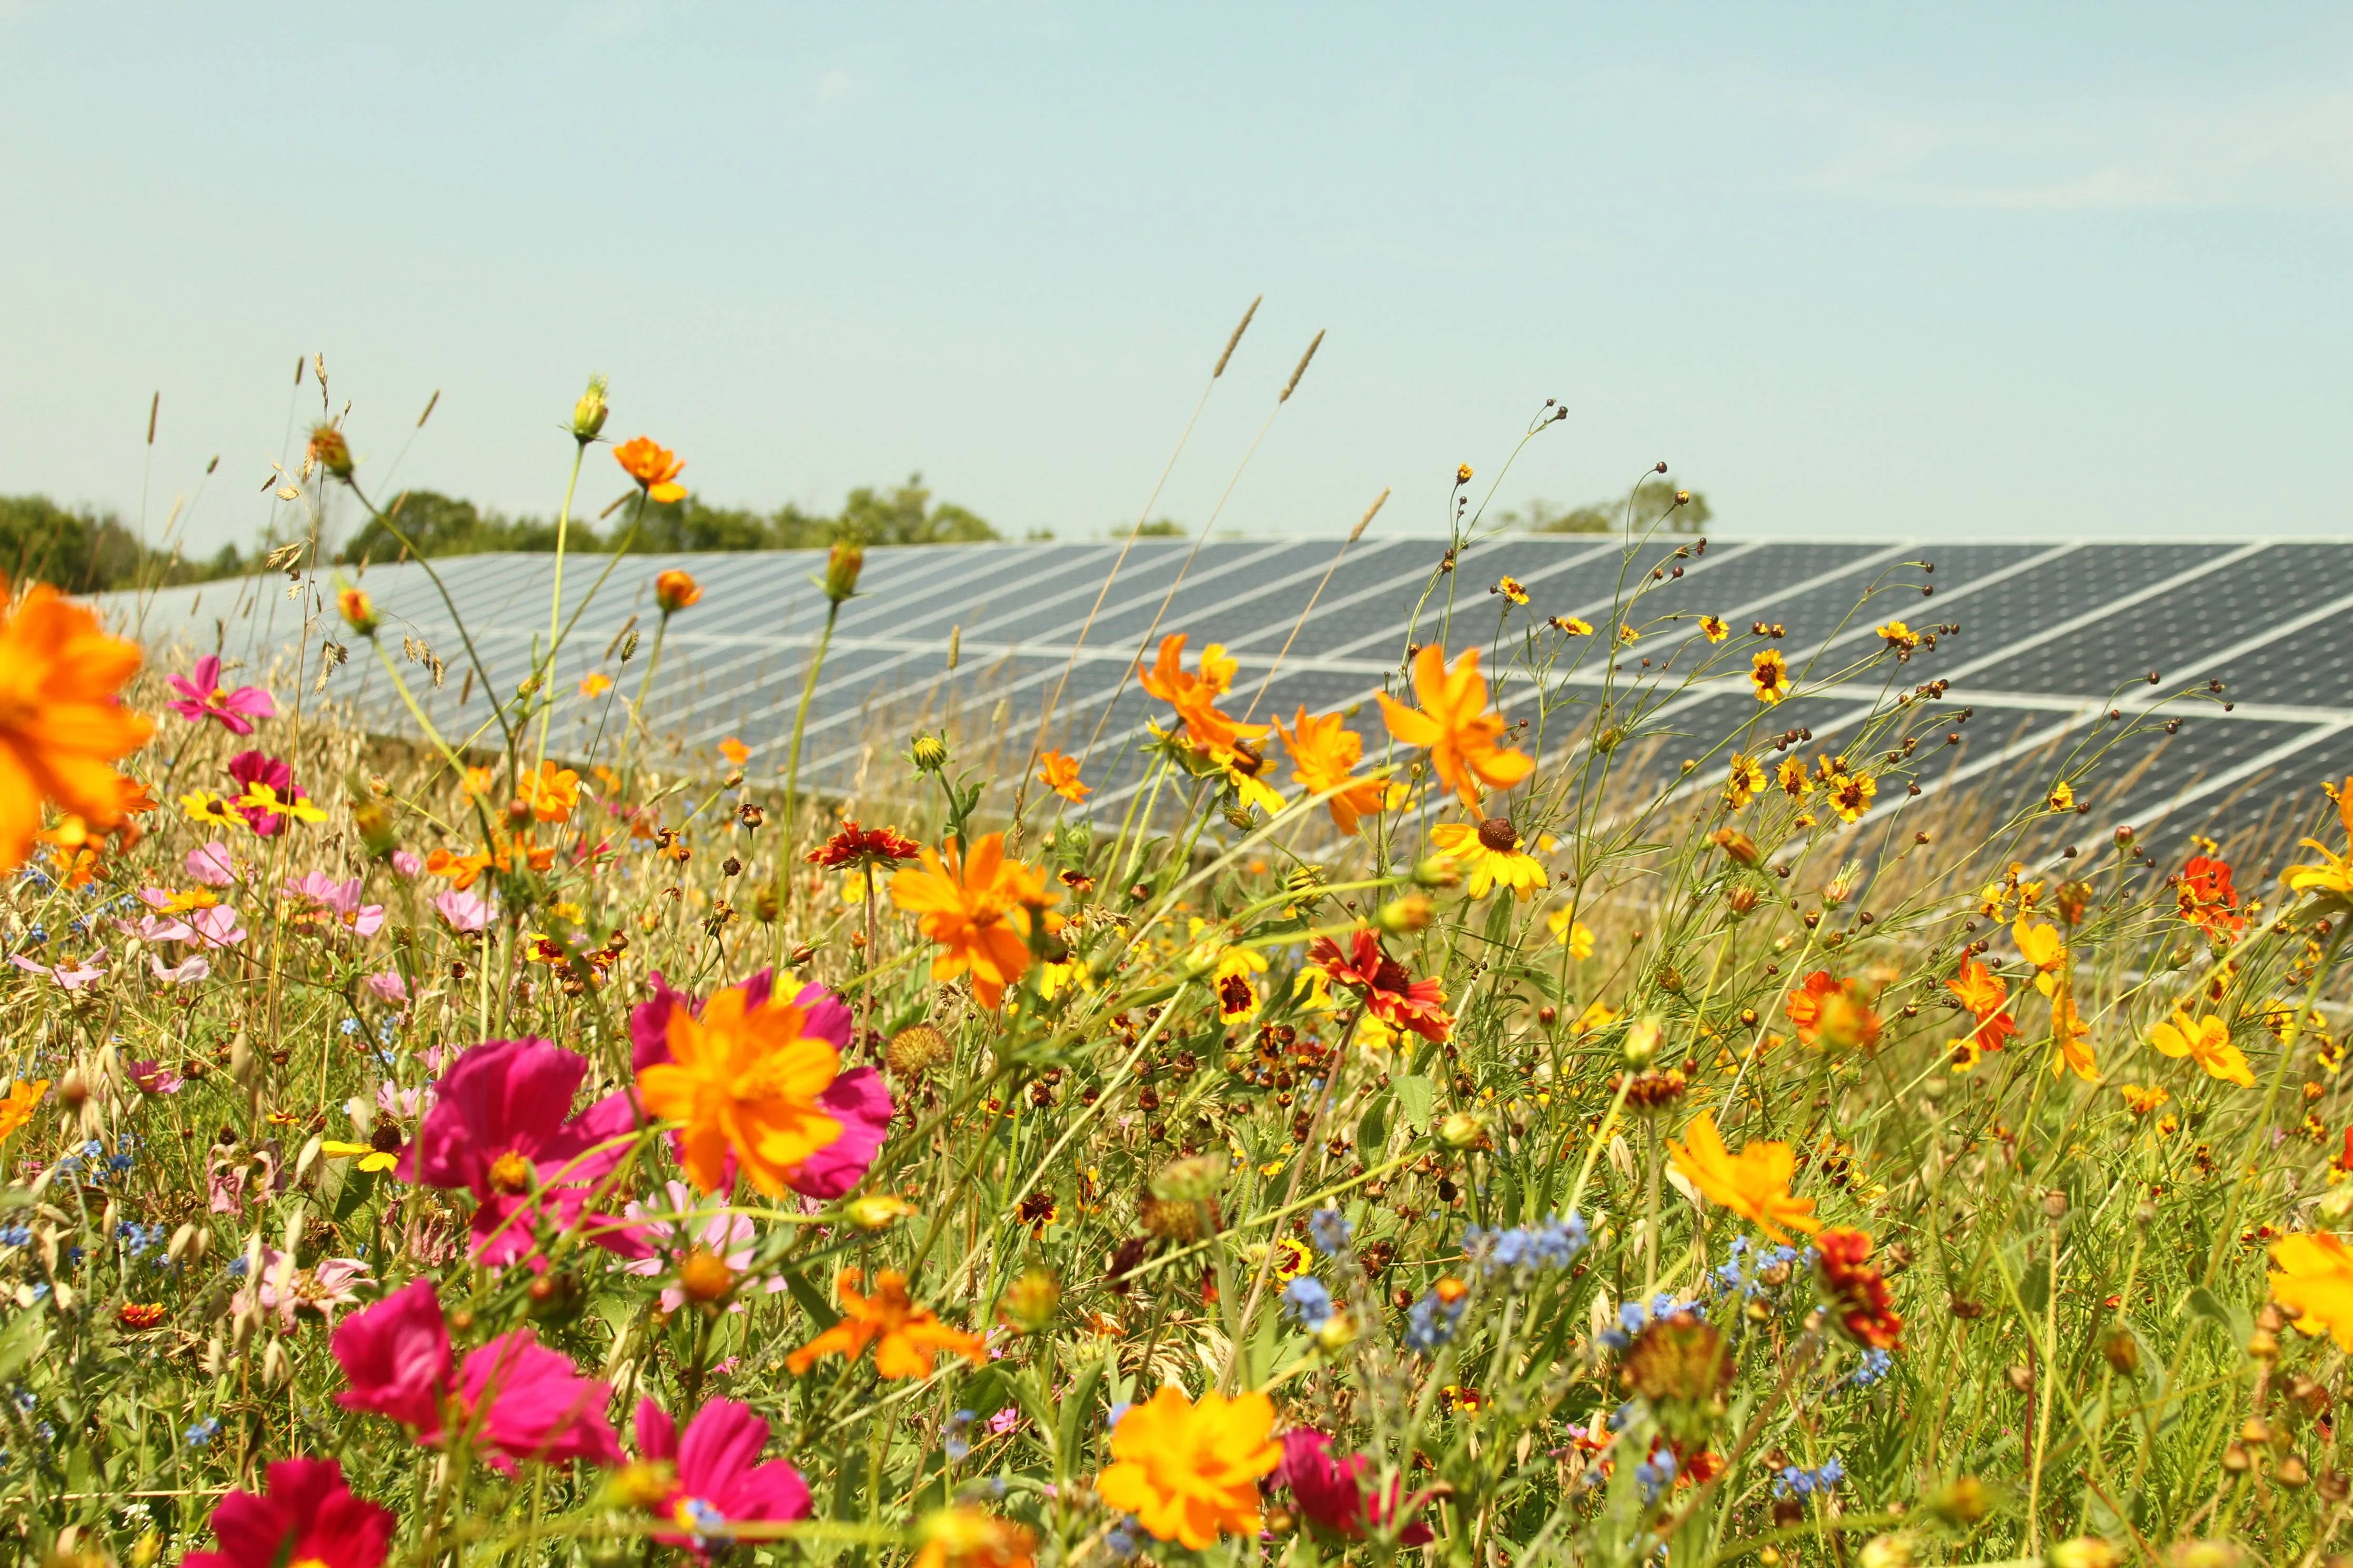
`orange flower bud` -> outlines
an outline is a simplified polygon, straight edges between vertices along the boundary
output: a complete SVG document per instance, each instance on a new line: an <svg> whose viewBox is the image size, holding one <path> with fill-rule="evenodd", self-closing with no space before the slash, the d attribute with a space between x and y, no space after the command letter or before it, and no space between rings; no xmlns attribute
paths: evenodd
<svg viewBox="0 0 2353 1568"><path fill-rule="evenodd" d="M656 579L655 593L658 604L665 615L673 614L698 603L702 595L701 585L689 573L672 568L660 573Z"/></svg>

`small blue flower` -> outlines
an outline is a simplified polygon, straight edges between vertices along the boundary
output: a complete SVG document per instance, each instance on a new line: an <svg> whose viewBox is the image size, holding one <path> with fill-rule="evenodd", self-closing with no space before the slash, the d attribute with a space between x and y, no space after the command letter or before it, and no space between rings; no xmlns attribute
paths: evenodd
<svg viewBox="0 0 2353 1568"><path fill-rule="evenodd" d="M1319 1253L1326 1257L1337 1257L1350 1246L1353 1227L1343 1213L1335 1208L1327 1207L1317 1210L1309 1217L1309 1237Z"/></svg>
<svg viewBox="0 0 2353 1568"><path fill-rule="evenodd" d="M1811 1471L1794 1465L1783 1468L1774 1482L1775 1494L1781 1496L1805 1496L1832 1490L1846 1478L1842 1461L1834 1457Z"/></svg>
<svg viewBox="0 0 2353 1568"><path fill-rule="evenodd" d="M217 1436L222 1426L216 1418L207 1416L198 1420L185 1430L184 1437L188 1446L195 1447L205 1447Z"/></svg>
<svg viewBox="0 0 2353 1568"><path fill-rule="evenodd" d="M1884 1379L1892 1372L1894 1357L1887 1350L1873 1348L1864 1352L1860 1364L1839 1382L1838 1387L1868 1387Z"/></svg>
<svg viewBox="0 0 2353 1568"><path fill-rule="evenodd" d="M943 1431L943 1451L951 1463L959 1463L968 1457L972 1446L968 1436L968 1429L977 1414L971 1409L960 1409L953 1414Z"/></svg>
<svg viewBox="0 0 2353 1568"><path fill-rule="evenodd" d="M1125 1523L1108 1531L1105 1539L1105 1545L1114 1557L1124 1560L1134 1556L1140 1547L1135 1535Z"/></svg>
<svg viewBox="0 0 2353 1568"><path fill-rule="evenodd" d="M248 1258L241 1255L228 1262L227 1271L232 1277L242 1278L247 1274L248 1266Z"/></svg>
<svg viewBox="0 0 2353 1568"><path fill-rule="evenodd" d="M1409 1312L1409 1325L1403 1341L1408 1348L1425 1354L1432 1352L1453 1337L1467 1303L1467 1297L1448 1303L1433 1290L1418 1300Z"/></svg>
<svg viewBox="0 0 2353 1568"><path fill-rule="evenodd" d="M27 1246L32 1239L32 1233L28 1224L17 1223L0 1227L0 1247L15 1247Z"/></svg>
<svg viewBox="0 0 2353 1568"><path fill-rule="evenodd" d="M20 1410L29 1413L37 1406L37 1397L28 1390L19 1388L13 1396Z"/></svg>
<svg viewBox="0 0 2353 1568"><path fill-rule="evenodd" d="M1654 1502L1661 1492L1672 1484L1677 1473L1677 1465L1672 1452L1662 1446L1635 1468L1635 1478L1643 1489L1645 1503Z"/></svg>
<svg viewBox="0 0 2353 1568"><path fill-rule="evenodd" d="M361 1032L363 1026L359 1018L347 1016L342 1020L339 1026L340 1033L346 1037L355 1036Z"/></svg>
<svg viewBox="0 0 2353 1568"><path fill-rule="evenodd" d="M1108 1410L1105 1419L1105 1430L1109 1431L1116 1428L1133 1407L1131 1401L1121 1401L1113 1405Z"/></svg>
<svg viewBox="0 0 2353 1568"><path fill-rule="evenodd" d="M1313 1277L1303 1275L1291 1282L1282 1294L1283 1310L1299 1322L1302 1328L1312 1333L1321 1330L1333 1316L1335 1304L1327 1288Z"/></svg>

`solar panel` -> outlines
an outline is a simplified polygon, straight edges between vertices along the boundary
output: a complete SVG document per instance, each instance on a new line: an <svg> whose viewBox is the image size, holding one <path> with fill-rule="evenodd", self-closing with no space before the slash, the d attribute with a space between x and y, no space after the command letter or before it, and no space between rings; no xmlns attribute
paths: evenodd
<svg viewBox="0 0 2353 1568"><path fill-rule="evenodd" d="M1681 760L1759 717L1742 657L1714 669L1696 616L1775 623L1800 689L1762 727L1806 726L1831 745L1904 686L1940 678L1976 716L1947 770L1923 777L1925 794L2044 778L2026 759L2109 739L2112 721L2194 681L2224 679L2231 701L2179 705L2184 724L2117 742L2104 768L2105 816L2187 834L2291 798L2294 817L2308 816L2317 782L2353 771L2353 642L2339 630L2353 612L2353 542L2298 541L1980 542L1721 539L1676 558L1673 540L1629 550L1614 539L1515 535L1472 542L1441 570L1442 542L1420 539L1187 542L994 544L871 550L858 597L842 606L806 728L802 780L814 790L848 791L916 726L949 727L974 760L1003 772L1020 767L1051 701L1048 743L1087 754L1095 812L1122 810L1145 778L1138 745L1159 710L1132 678L1135 658L1166 632L1224 645L1240 667L1231 708L1258 719L1358 706L1400 683L1408 642L1489 647L1500 701L1556 758L1580 742L1605 700L1654 738L1626 767L1641 786L1670 796L1713 782L1683 778ZM585 747L613 700L573 695L590 670L604 668L633 695L652 658L654 576L675 566L702 582L704 597L667 626L648 725L692 757L736 736L759 771L782 772L809 657L825 622L821 552L569 558L563 616L577 618L557 663L557 746ZM444 686L408 671L426 713L447 736L480 738L494 693L510 696L547 641L553 557L506 553L442 560L370 567L364 575L390 637L407 637L447 663ZM315 677L322 641L341 636L331 614L269 577L110 597L112 613L171 659L207 651ZM415 723L377 666L358 649L324 684L374 728L408 733ZM1529 679L1504 647L1547 616L1579 616L1597 627L1580 659ZM1875 626L1891 619L1961 626L1890 679L1883 663L1844 685L1829 678L1876 648ZM1526 585L1532 604L1508 619L1489 588L1506 574ZM1611 668L1601 648L1623 619L1638 634ZM614 655L631 628L640 647L626 667ZM484 678L469 680L461 621Z"/></svg>

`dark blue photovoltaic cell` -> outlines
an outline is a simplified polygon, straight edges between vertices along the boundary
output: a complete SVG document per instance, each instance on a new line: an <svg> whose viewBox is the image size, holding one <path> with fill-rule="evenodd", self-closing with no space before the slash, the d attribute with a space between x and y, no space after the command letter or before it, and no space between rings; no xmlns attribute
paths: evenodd
<svg viewBox="0 0 2353 1568"><path fill-rule="evenodd" d="M2107 754L2085 790L2101 822L2143 814L2177 837L2251 810L2292 817L2322 779L2352 772L2353 666L2353 546L2339 542L1987 542L1652 539L1629 550L1610 537L1515 535L1472 542L1448 562L1442 540L1140 542L887 548L870 551L859 595L840 607L803 735L802 777L828 791L891 772L915 728L946 728L965 764L1012 775L1037 742L1085 756L1096 808L1116 810L1143 773L1148 723L1166 717L1134 676L1164 635L1223 645L1240 666L1228 708L1260 721L1346 708L1376 756L1388 747L1373 692L1398 689L1409 643L1481 647L1503 711L1531 725L1522 742L1556 760L1606 719L1633 731L1610 768L1650 793L1720 788L1726 753L1811 725L1807 757L1850 744L1870 704L1937 678L1952 683L1945 701L1921 712L1921 778L1960 801L2021 787L2104 744L2108 702L2142 705L2212 675L2241 707L2180 700L2181 732L2131 734ZM651 556L570 558L563 568L567 640L554 668L556 747L585 752L617 721L661 651L645 710L649 729L691 765L707 767L721 738L741 739L760 775L783 772L815 644L826 623L822 551ZM476 743L547 640L551 556L487 555L438 561L439 589L418 563L373 565L361 575L384 617L383 647L443 733ZM407 733L415 723L370 650L341 627L325 588L274 576L106 598L168 666L216 650L283 692L314 684L326 644L346 647L324 689L371 726ZM1754 621L1780 624L1799 695L1775 708L1758 704L1746 679ZM1885 660L1873 627L1897 619L1922 632L1950 620L1963 627L1900 666ZM673 567L701 582L702 599L663 625L652 583ZM1593 623L1593 637L1567 639L1543 622L1573 616ZM1713 645L1699 634L1702 615L1724 617L1735 640ZM1612 634L1624 623L1641 634L1609 669ZM1960 707L1976 710L1957 747L1941 741ZM1525 588L1525 609L1494 592L1506 575ZM578 690L592 671L617 683L598 698ZM1541 694L1519 658L1532 646L1543 668ZM2001 750L2024 736L2047 741L2006 762ZM2160 689L2134 680L2152 668L2168 677Z"/></svg>

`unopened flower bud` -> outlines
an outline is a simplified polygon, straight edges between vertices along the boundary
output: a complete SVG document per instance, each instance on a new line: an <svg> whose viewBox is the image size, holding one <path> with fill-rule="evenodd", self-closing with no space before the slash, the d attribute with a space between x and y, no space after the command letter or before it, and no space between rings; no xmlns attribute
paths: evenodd
<svg viewBox="0 0 2353 1568"><path fill-rule="evenodd" d="M950 752L944 735L933 735L918 732L913 739L908 759L920 773L937 773L946 767L950 760Z"/></svg>
<svg viewBox="0 0 2353 1568"><path fill-rule="evenodd" d="M1478 1117L1469 1112L1457 1110L1442 1119L1436 1129L1439 1141L1451 1148L1461 1149L1472 1147L1479 1142L1484 1132L1483 1124Z"/></svg>
<svg viewBox="0 0 2353 1568"><path fill-rule="evenodd" d="M1035 1267L1012 1281L1000 1300L998 1312L1002 1322L1018 1333L1031 1334L1041 1332L1052 1323L1063 1296L1060 1279L1050 1270Z"/></svg>
<svg viewBox="0 0 2353 1568"><path fill-rule="evenodd" d="M1314 1337L1319 1347L1328 1352L1337 1352L1354 1342L1361 1331L1355 1314L1344 1308L1334 1311L1315 1331Z"/></svg>
<svg viewBox="0 0 2353 1568"><path fill-rule="evenodd" d="M1731 889L1726 895L1726 905L1731 913L1737 917L1744 917L1753 911L1758 902L1759 895L1754 887L1743 884Z"/></svg>
<svg viewBox="0 0 2353 1568"><path fill-rule="evenodd" d="M1451 858L1441 855L1432 855L1423 858L1415 865L1412 879L1419 886L1434 889L1449 889L1461 885L1463 875L1460 863Z"/></svg>
<svg viewBox="0 0 2353 1568"><path fill-rule="evenodd" d="M1383 931L1391 934L1407 934L1426 929L1435 919L1435 909L1430 900L1419 894L1410 894L1385 904L1375 915L1375 923Z"/></svg>
<svg viewBox="0 0 2353 1568"><path fill-rule="evenodd" d="M864 1232L877 1232L916 1212L913 1205L896 1195L889 1194L870 1194L853 1200L844 1207L844 1216L856 1228Z"/></svg>
<svg viewBox="0 0 2353 1568"><path fill-rule="evenodd" d="M1622 1058L1628 1067L1640 1070L1648 1068L1656 1058L1662 1040L1663 1029L1657 1018L1646 1017L1636 1022L1630 1029L1621 1047Z"/></svg>
<svg viewBox="0 0 2353 1568"><path fill-rule="evenodd" d="M354 471L354 462L343 432L332 423L322 423L313 427L308 444L309 454L321 468L335 479L348 480Z"/></svg>
<svg viewBox="0 0 2353 1568"><path fill-rule="evenodd" d="M723 1258L704 1247L691 1249L680 1264L679 1276L681 1289L688 1299L698 1303L710 1303L721 1300L734 1289L736 1273Z"/></svg>
<svg viewBox="0 0 2353 1568"><path fill-rule="evenodd" d="M381 622L371 597L365 591L337 579L337 603L339 613L353 633L364 637L374 637Z"/></svg>
<svg viewBox="0 0 2353 1568"><path fill-rule="evenodd" d="M952 1058L953 1048L946 1037L938 1029L928 1024L915 1024L893 1036L885 1050L886 1065L894 1076L903 1078L920 1077Z"/></svg>
<svg viewBox="0 0 2353 1568"><path fill-rule="evenodd" d="M2268 1331L2257 1329L2250 1336L2246 1344L2246 1352L2251 1359L2266 1362L2275 1359L2280 1352L2276 1336Z"/></svg>
<svg viewBox="0 0 2353 1568"><path fill-rule="evenodd" d="M693 575L682 570L670 569L658 574L655 583L655 595L658 605L666 616L699 603L702 590Z"/></svg>
<svg viewBox="0 0 2353 1568"><path fill-rule="evenodd" d="M835 541L829 551L822 588L828 600L836 604L845 601L855 594L864 561L864 550L855 540L845 538Z"/></svg>
<svg viewBox="0 0 2353 1568"><path fill-rule="evenodd" d="M1736 828L1726 827L1716 830L1709 836L1709 841L1718 847L1731 858L1740 865L1753 867L1758 863L1760 854L1752 837L1745 832Z"/></svg>
<svg viewBox="0 0 2353 1568"><path fill-rule="evenodd" d="M572 417L572 429L576 440L584 445L595 438L605 426L609 411L606 397L607 380L603 374L590 376L586 389L575 404Z"/></svg>

